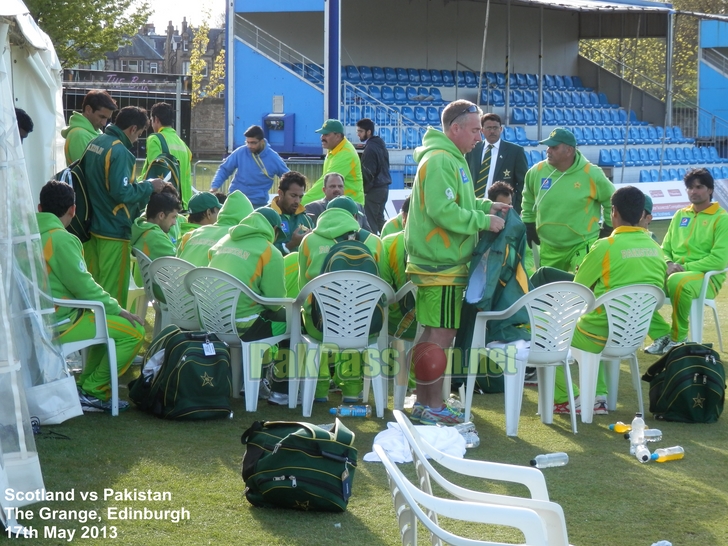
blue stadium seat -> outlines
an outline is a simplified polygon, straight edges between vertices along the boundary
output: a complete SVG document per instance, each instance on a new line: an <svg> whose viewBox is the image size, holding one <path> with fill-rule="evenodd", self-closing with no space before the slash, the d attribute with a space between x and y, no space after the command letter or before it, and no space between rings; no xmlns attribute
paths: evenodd
<svg viewBox="0 0 728 546"><path fill-rule="evenodd" d="M668 126L667 125L664 129L665 141L670 144L677 143L674 138L673 131L672 127Z"/></svg>
<svg viewBox="0 0 728 546"><path fill-rule="evenodd" d="M420 100L429 102L431 104L434 99L434 98L430 93L430 92L429 88L424 87L420 87L417 89L417 93L420 98Z"/></svg>
<svg viewBox="0 0 728 546"><path fill-rule="evenodd" d="M583 105L581 93L576 91L571 91L572 102L575 107L582 107Z"/></svg>
<svg viewBox="0 0 728 546"><path fill-rule="evenodd" d="M599 114L601 117L602 124L605 125L609 126L613 125L613 123L611 117L609 113L609 110L604 109L600 109L602 110L595 111L595 114Z"/></svg>
<svg viewBox="0 0 728 546"><path fill-rule="evenodd" d="M537 90L539 86L538 82L538 78L537 74L529 73L527 74L526 75L526 81L528 89Z"/></svg>
<svg viewBox="0 0 728 546"><path fill-rule="evenodd" d="M405 157L405 176L414 176L416 173L417 164L414 160L412 154L407 154Z"/></svg>
<svg viewBox="0 0 728 546"><path fill-rule="evenodd" d="M407 71L409 83L413 85L421 83L420 82L419 70L412 68L408 68Z"/></svg>
<svg viewBox="0 0 728 546"><path fill-rule="evenodd" d="M555 124L554 110L551 108L543 108L542 115L542 124L548 126L556 125Z"/></svg>
<svg viewBox="0 0 728 546"><path fill-rule="evenodd" d="M553 102L554 107L561 107L564 105L564 101L563 96L561 91L557 90L553 90L552 92Z"/></svg>
<svg viewBox="0 0 728 546"><path fill-rule="evenodd" d="M465 78L464 72L459 70L454 72L454 75L456 79L456 86L460 88L462 88L466 87Z"/></svg>
<svg viewBox="0 0 728 546"><path fill-rule="evenodd" d="M620 145L620 146L624 145L625 141L625 132L624 128L616 127L616 126L611 128L612 134L616 145Z"/></svg>
<svg viewBox="0 0 728 546"><path fill-rule="evenodd" d="M358 120L362 119L361 112L361 107L357 105L353 105L348 107L348 119L346 125L355 125Z"/></svg>
<svg viewBox="0 0 728 546"><path fill-rule="evenodd" d="M557 89L555 79L553 75L545 74L544 77L544 89L548 89L553 90Z"/></svg>
<svg viewBox="0 0 728 546"><path fill-rule="evenodd" d="M523 94L525 106L529 107L533 107L537 106L537 94L535 91L528 89L523 90Z"/></svg>
<svg viewBox="0 0 728 546"><path fill-rule="evenodd" d="M619 121L622 125L626 125L628 121L627 113L624 109L620 108L617 111L619 117Z"/></svg>
<svg viewBox="0 0 728 546"><path fill-rule="evenodd" d="M525 124L525 115L522 107L516 107L511 109L511 115L510 124L515 125L521 125Z"/></svg>
<svg viewBox="0 0 728 546"><path fill-rule="evenodd" d="M404 123L411 124L415 122L415 114L413 108L409 106L402 106L401 111L402 118Z"/></svg>
<svg viewBox="0 0 728 546"><path fill-rule="evenodd" d="M650 159L646 148L639 148L638 151L640 161L642 165L646 165L647 166L652 165L652 163Z"/></svg>
<svg viewBox="0 0 728 546"><path fill-rule="evenodd" d="M538 163L542 160L541 156L541 152L538 150L531 150L529 154L531 162L534 165Z"/></svg>
<svg viewBox="0 0 728 546"><path fill-rule="evenodd" d="M429 70L425 69L419 69L419 79L421 84L424 85L428 85L428 86L432 84L432 78Z"/></svg>
<svg viewBox="0 0 728 546"><path fill-rule="evenodd" d="M566 76L566 75L562 77L563 79L565 88L570 91L573 91L575 88L573 81L571 77L572 76Z"/></svg>
<svg viewBox="0 0 728 546"><path fill-rule="evenodd" d="M497 72L495 73L497 86L502 89L504 89L506 85L506 77L505 73L501 72Z"/></svg>
<svg viewBox="0 0 728 546"><path fill-rule="evenodd" d="M587 127L582 128L582 132L584 140L585 145L596 145L596 140L593 134L592 128L589 126L585 126Z"/></svg>
<svg viewBox="0 0 728 546"><path fill-rule="evenodd" d="M582 114L586 125L591 126L595 125L593 114L592 110L589 108L582 108ZM601 118L598 119L601 120Z"/></svg>
<svg viewBox="0 0 728 546"><path fill-rule="evenodd" d="M343 96L344 104L348 104L346 105L353 104L355 101L355 97L353 89L349 86L344 86L343 89Z"/></svg>
<svg viewBox="0 0 728 546"><path fill-rule="evenodd" d="M577 146L581 146L586 144L582 128L577 126L573 127L572 131L575 137L577 142Z"/></svg>
<svg viewBox="0 0 728 546"><path fill-rule="evenodd" d="M627 166L642 166L643 164L639 156L637 149L632 147L627 150Z"/></svg>
<svg viewBox="0 0 728 546"><path fill-rule="evenodd" d="M518 88L522 89L526 89L529 87L528 84L527 77L525 73L516 73L515 75L514 73L514 78L517 84Z"/></svg>
<svg viewBox="0 0 728 546"><path fill-rule="evenodd" d="M415 120L418 124L422 125L426 125L428 122L428 116L425 107L421 106L415 106L414 108Z"/></svg>
<svg viewBox="0 0 728 546"><path fill-rule="evenodd" d="M406 148L414 148L418 146L419 136L418 130L414 127L407 127L405 131L406 131L406 136L403 140L403 144L406 143Z"/></svg>
<svg viewBox="0 0 728 546"><path fill-rule="evenodd" d="M648 148L647 151L650 164L654 165L658 165L660 164L660 160L657 151L657 149L653 148Z"/></svg>
<svg viewBox="0 0 728 546"><path fill-rule="evenodd" d="M374 84L379 85L383 85L386 81L386 80L383 68L381 67L372 66L371 68L372 80Z"/></svg>
<svg viewBox="0 0 728 546"><path fill-rule="evenodd" d="M605 93L599 93L598 95L603 108L607 108L611 109L614 108L618 108L618 105L610 103Z"/></svg>
<svg viewBox="0 0 728 546"><path fill-rule="evenodd" d="M586 88L583 84L579 76L572 76L572 81L575 87L575 89L580 90L589 90L589 88Z"/></svg>
<svg viewBox="0 0 728 546"><path fill-rule="evenodd" d="M719 167L710 167L710 171L714 179L720 179L722 175L721 172L721 168Z"/></svg>
<svg viewBox="0 0 728 546"><path fill-rule="evenodd" d="M443 85L443 80L442 75L440 70L434 69L430 69L430 71L431 81L432 85L439 86Z"/></svg>
<svg viewBox="0 0 728 546"><path fill-rule="evenodd" d="M361 80L360 74L358 70L355 66L351 65L346 65L347 80L352 83L359 83Z"/></svg>
<svg viewBox="0 0 728 546"><path fill-rule="evenodd" d="M376 121L377 125L390 125L390 119L389 112L387 108L383 106L376 106Z"/></svg>
<svg viewBox="0 0 728 546"><path fill-rule="evenodd" d="M451 70L441 70L442 78L442 85L446 87L455 87L455 80L453 74Z"/></svg>
<svg viewBox="0 0 728 546"><path fill-rule="evenodd" d="M524 112L525 120L526 125L537 125L537 109L532 107L530 108L526 107L528 108L524 108Z"/></svg>
<svg viewBox="0 0 728 546"><path fill-rule="evenodd" d="M580 108L573 108L572 113L573 111L574 122L575 124L580 125L585 125L585 119L583 114L583 110Z"/></svg>
<svg viewBox="0 0 728 546"><path fill-rule="evenodd" d="M675 150L674 148L669 147L665 149L664 156L664 163L668 165L675 165L679 163L676 157Z"/></svg>
<svg viewBox="0 0 728 546"><path fill-rule="evenodd" d="M696 141L692 138L688 138L684 137L680 127L678 126L674 126L673 129L674 136L682 143L693 143Z"/></svg>
<svg viewBox="0 0 728 546"><path fill-rule="evenodd" d="M397 76L397 82L401 85L408 85L409 83L409 76L406 69L399 67L394 69L396 70L395 71Z"/></svg>
<svg viewBox="0 0 728 546"><path fill-rule="evenodd" d="M527 137L524 126L520 126L515 127L515 133L516 143L522 146L526 146L530 145L530 141Z"/></svg>
<svg viewBox="0 0 728 546"><path fill-rule="evenodd" d="M646 127L647 137L646 143L652 144L656 144L659 143L657 132L655 127L650 125Z"/></svg>
<svg viewBox="0 0 728 546"><path fill-rule="evenodd" d="M641 144L644 142L640 137L639 132L636 127L630 126L628 130L628 144L632 145L637 144Z"/></svg>
<svg viewBox="0 0 728 546"><path fill-rule="evenodd" d="M562 108L553 108L554 113L555 123L555 125L559 126L563 126L565 122L564 111Z"/></svg>
<svg viewBox="0 0 728 546"><path fill-rule="evenodd" d="M685 155L684 153L684 149L680 147L678 147L674 149L676 164L680 165L686 163Z"/></svg>
<svg viewBox="0 0 728 546"><path fill-rule="evenodd" d="M670 177L669 172L667 168L663 168L660 174L660 181L670 181Z"/></svg>
<svg viewBox="0 0 728 546"><path fill-rule="evenodd" d="M370 66L359 66L358 68L360 76L361 82L365 84L371 84L373 81L373 76Z"/></svg>
<svg viewBox="0 0 728 546"><path fill-rule="evenodd" d="M489 71L485 72L485 80L484 85L481 85L481 87L497 87L497 84L498 86L496 74L493 72ZM481 83L483 83L482 79L481 78Z"/></svg>
<svg viewBox="0 0 728 546"><path fill-rule="evenodd" d="M585 108L593 108L593 106L590 99L589 93L585 91L575 91L580 95L582 106Z"/></svg>
<svg viewBox="0 0 728 546"><path fill-rule="evenodd" d="M492 89L490 93L490 104L497 106L505 106L505 96L503 90L499 89Z"/></svg>
<svg viewBox="0 0 728 546"><path fill-rule="evenodd" d="M640 170L639 178L639 182L641 183L646 182L651 182L651 178L649 170L643 170Z"/></svg>
<svg viewBox="0 0 728 546"><path fill-rule="evenodd" d="M430 125L436 126L440 125L440 118L439 113L437 108L433 106L429 106L426 108L427 116L427 120Z"/></svg>
<svg viewBox="0 0 728 546"><path fill-rule="evenodd" d="M603 145L607 144L607 140L604 135L601 127L597 126L592 128L593 137L595 141L595 144L599 145Z"/></svg>
<svg viewBox="0 0 728 546"><path fill-rule="evenodd" d="M668 171L669 175L669 179L674 181L676 180L680 180L679 175L677 169L671 167Z"/></svg>
<svg viewBox="0 0 728 546"><path fill-rule="evenodd" d="M520 107L525 106L525 102L523 93L520 89L510 90L510 106L515 106Z"/></svg>
<svg viewBox="0 0 728 546"><path fill-rule="evenodd" d="M599 97L596 93L592 91L593 92L588 92L589 100L590 104L592 108L601 108L602 106Z"/></svg>
<svg viewBox="0 0 728 546"><path fill-rule="evenodd" d="M393 90L394 92L394 99L396 104L401 105L406 105L408 102L407 98L407 94L403 86L395 86Z"/></svg>
<svg viewBox="0 0 728 546"><path fill-rule="evenodd" d="M384 84L381 88L381 100L384 104L391 105L395 103L395 96L392 87Z"/></svg>
<svg viewBox="0 0 728 546"><path fill-rule="evenodd" d="M564 123L567 125L573 125L574 123L574 113L572 109L570 108L565 108L563 109L563 113Z"/></svg>
<svg viewBox="0 0 728 546"><path fill-rule="evenodd" d="M348 81L348 73L346 67L347 66L342 65L341 68L341 81L344 82ZM283 64L289 68L293 69L291 64L289 63L285 63Z"/></svg>
<svg viewBox="0 0 728 546"><path fill-rule="evenodd" d="M429 94L433 97L432 104L438 106L444 104L444 100L443 99L439 88L435 87L431 87L429 90Z"/></svg>
<svg viewBox="0 0 728 546"><path fill-rule="evenodd" d="M607 145L615 145L616 143L616 139L615 139L611 128L607 127L603 127L602 129L602 133Z"/></svg>
<svg viewBox="0 0 728 546"><path fill-rule="evenodd" d="M656 144L662 142L664 135L664 128L660 126L655 126L655 131L657 135L658 142L656 142Z"/></svg>
<svg viewBox="0 0 728 546"><path fill-rule="evenodd" d="M305 68L303 64L304 63L294 63L292 67L292 70L298 75L304 77L305 75Z"/></svg>
<svg viewBox="0 0 728 546"><path fill-rule="evenodd" d="M509 126L504 126L503 130L502 137L506 141L515 143L516 141L515 130Z"/></svg>
<svg viewBox="0 0 728 546"><path fill-rule="evenodd" d="M647 126L639 126L638 128L639 136L643 143L648 144L652 143L652 140L647 129Z"/></svg>
<svg viewBox="0 0 728 546"><path fill-rule="evenodd" d="M612 164L616 167L620 167L623 165L623 161L619 150L615 148L611 148L610 152Z"/></svg>
<svg viewBox="0 0 728 546"><path fill-rule="evenodd" d="M385 80L388 84L392 85L396 85L397 81L397 77L395 69L391 67L384 67L384 70Z"/></svg>
<svg viewBox="0 0 728 546"><path fill-rule="evenodd" d="M380 127L378 130L379 136L385 143L388 148L394 147L394 145L391 128L387 127Z"/></svg>
<svg viewBox="0 0 728 546"><path fill-rule="evenodd" d="M624 123L620 115L620 110L616 109L612 109L608 111L613 125L615 125L619 126L624 125Z"/></svg>
<svg viewBox="0 0 728 546"><path fill-rule="evenodd" d="M567 88L565 84L563 76L559 75L554 75L554 80L556 87L556 89L563 90L561 91L567 90Z"/></svg>
<svg viewBox="0 0 728 546"><path fill-rule="evenodd" d="M367 104L362 106L362 118L367 118L373 120L376 118L376 106Z"/></svg>
<svg viewBox="0 0 728 546"><path fill-rule="evenodd" d="M568 107L573 106L573 98L571 92L566 91L562 91L561 95L562 97L564 106Z"/></svg>
<svg viewBox="0 0 728 546"><path fill-rule="evenodd" d="M379 86L371 85L368 88L368 92L370 96L379 101L382 101L382 94L381 89Z"/></svg>
<svg viewBox="0 0 728 546"><path fill-rule="evenodd" d="M699 147L701 148L697 148L697 149L700 153L702 161L705 163L712 163L711 157L707 147Z"/></svg>
<svg viewBox="0 0 728 546"><path fill-rule="evenodd" d="M713 146L708 147L708 148L711 160L715 163L722 163L723 161L720 157L718 153L716 148Z"/></svg>
<svg viewBox="0 0 728 546"><path fill-rule="evenodd" d="M408 103L412 104L416 104L420 102L416 87L409 86L407 87L406 88L406 94Z"/></svg>
<svg viewBox="0 0 728 546"><path fill-rule="evenodd" d="M465 82L465 86L469 88L474 88L478 86L478 80L475 73L471 71L465 71L464 74Z"/></svg>
<svg viewBox="0 0 728 546"><path fill-rule="evenodd" d="M687 170L684 168L678 168L678 176L680 180L683 180L686 174ZM728 174L728 172L726 171L721 170L722 174Z"/></svg>
<svg viewBox="0 0 728 546"><path fill-rule="evenodd" d="M721 169L721 178L724 179L728 179L728 166L722 166Z"/></svg>
<svg viewBox="0 0 728 546"><path fill-rule="evenodd" d="M702 157L698 147L692 147L690 148L684 148L684 153L687 164L696 165L702 162Z"/></svg>
<svg viewBox="0 0 728 546"><path fill-rule="evenodd" d="M418 145L422 145L422 141L426 133L427 129L424 127L420 127L418 131Z"/></svg>
<svg viewBox="0 0 728 546"><path fill-rule="evenodd" d="M656 169L651 169L650 172L651 182L659 182L660 180L660 174L658 170Z"/></svg>
<svg viewBox="0 0 728 546"><path fill-rule="evenodd" d="M544 107L551 107L554 103L554 99L553 92L550 90L544 90L543 92L542 99L542 103Z"/></svg>

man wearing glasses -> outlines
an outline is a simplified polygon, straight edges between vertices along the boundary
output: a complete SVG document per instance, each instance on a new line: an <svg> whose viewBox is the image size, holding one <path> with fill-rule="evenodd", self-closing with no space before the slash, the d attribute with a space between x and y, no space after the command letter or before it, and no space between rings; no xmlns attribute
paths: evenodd
<svg viewBox="0 0 728 546"><path fill-rule="evenodd" d="M418 287L416 303L416 319L425 328L419 343L414 347L412 360L417 381L417 402L412 412L412 419L424 424L451 424L462 422L464 415L442 402L442 378L447 362L444 350L451 347L459 324L464 290L468 277L468 267L480 230L499 232L504 228L504 219L494 214L507 211L511 206L475 198L471 176L464 154L471 151L481 140L480 109L470 101L458 100L449 104L442 113L443 132L429 127L423 139L423 145L415 150L414 157L418 164L404 236L407 255L406 272Z"/></svg>
<svg viewBox="0 0 728 546"><path fill-rule="evenodd" d="M487 194L487 190L497 181L504 181L513 188L513 207L520 215L523 185L525 175L528 169L528 164L524 149L517 144L504 141L500 138L503 130L501 119L497 114L487 113L482 116L480 121L484 141L476 145L466 156L472 179L476 198L484 198Z"/></svg>

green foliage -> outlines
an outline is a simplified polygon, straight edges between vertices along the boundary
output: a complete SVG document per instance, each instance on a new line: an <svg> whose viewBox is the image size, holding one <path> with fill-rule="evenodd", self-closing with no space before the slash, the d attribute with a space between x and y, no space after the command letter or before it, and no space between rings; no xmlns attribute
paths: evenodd
<svg viewBox="0 0 728 546"><path fill-rule="evenodd" d="M191 103L193 107L200 103L206 97L215 97L224 91L225 63L225 50L221 51L215 59L211 68L207 66L207 62L204 58L206 54L209 42L209 12L203 22L194 32L190 57L190 71L192 79L192 98ZM208 67L207 77L204 73Z"/></svg>
<svg viewBox="0 0 728 546"><path fill-rule="evenodd" d="M146 0L25 0L25 3L36 22L51 38L63 67L71 67L81 63L90 63L104 58L109 51L114 51L129 43L129 36L134 36L145 23L151 14L150 6Z"/></svg>

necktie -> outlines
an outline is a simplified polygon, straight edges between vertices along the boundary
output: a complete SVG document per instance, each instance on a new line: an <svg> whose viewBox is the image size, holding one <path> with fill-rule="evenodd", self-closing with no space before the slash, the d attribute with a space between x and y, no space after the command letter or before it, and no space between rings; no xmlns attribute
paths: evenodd
<svg viewBox="0 0 728 546"><path fill-rule="evenodd" d="M489 175L491 160L491 153L493 148L493 144L488 144L477 180L474 188L475 198L484 198Z"/></svg>

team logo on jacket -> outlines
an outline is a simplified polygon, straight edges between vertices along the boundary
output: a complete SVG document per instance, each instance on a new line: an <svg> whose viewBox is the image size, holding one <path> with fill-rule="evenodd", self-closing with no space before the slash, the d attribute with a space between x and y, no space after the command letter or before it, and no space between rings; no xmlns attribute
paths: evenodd
<svg viewBox="0 0 728 546"><path fill-rule="evenodd" d="M284 233L288 233L289 231L289 229L288 222L284 220L281 223L281 228Z"/></svg>
<svg viewBox="0 0 728 546"><path fill-rule="evenodd" d="M85 272L86 270L86 265L84 260L83 259L79 261L79 269L81 272Z"/></svg>
<svg viewBox="0 0 728 546"><path fill-rule="evenodd" d="M547 190L551 188L552 182L551 178L542 178L541 181L541 190Z"/></svg>
<svg viewBox="0 0 728 546"><path fill-rule="evenodd" d="M681 226L679 227L687 227L690 221L690 219L689 217L685 217L683 218L682 218L679 225Z"/></svg>
<svg viewBox="0 0 728 546"><path fill-rule="evenodd" d="M462 180L462 183L466 184L466 183L470 182L470 181L464 169L462 167L458 169Z"/></svg>
<svg viewBox="0 0 728 546"><path fill-rule="evenodd" d="M447 188L445 192L445 194L448 200L452 200L455 198L453 190L451 188Z"/></svg>

